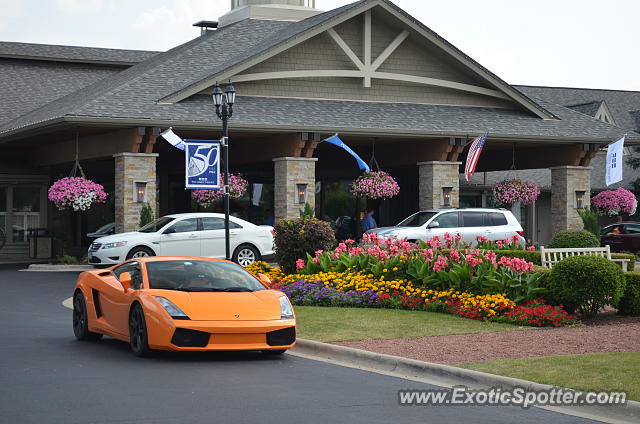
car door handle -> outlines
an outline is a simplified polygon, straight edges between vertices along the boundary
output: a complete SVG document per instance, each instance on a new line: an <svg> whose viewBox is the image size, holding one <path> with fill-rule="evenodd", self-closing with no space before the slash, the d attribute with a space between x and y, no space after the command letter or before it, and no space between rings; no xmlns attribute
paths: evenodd
<svg viewBox="0 0 640 424"><path fill-rule="evenodd" d="M199 237L198 235L194 234L191 235L190 234L188 238L191 239L195 239Z"/></svg>

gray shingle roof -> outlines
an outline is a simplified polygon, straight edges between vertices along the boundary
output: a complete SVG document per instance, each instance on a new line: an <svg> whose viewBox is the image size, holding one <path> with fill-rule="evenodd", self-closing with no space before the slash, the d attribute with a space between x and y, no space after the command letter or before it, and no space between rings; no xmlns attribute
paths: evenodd
<svg viewBox="0 0 640 424"><path fill-rule="evenodd" d="M0 58L0 91L2 98L0 105L0 125L38 108L109 76L121 71L122 67L92 65L77 63L72 64L68 63L33 61Z"/></svg>
<svg viewBox="0 0 640 424"><path fill-rule="evenodd" d="M640 91L634 91L608 90L594 89L551 87L525 86L513 86L526 94L539 98L543 98L552 103L565 106L605 101L610 112L617 125L627 130L633 130L640 131L640 123L636 122L631 112L635 110L640 110Z"/></svg>
<svg viewBox="0 0 640 424"><path fill-rule="evenodd" d="M0 57L30 59L77 62L131 65L148 59L158 53L154 51L131 50L55 45L12 42L0 42Z"/></svg>
<svg viewBox="0 0 640 424"><path fill-rule="evenodd" d="M601 105L602 105L603 101L596 101L582 104L572 105L565 105L569 108L590 116L595 117L596 114Z"/></svg>

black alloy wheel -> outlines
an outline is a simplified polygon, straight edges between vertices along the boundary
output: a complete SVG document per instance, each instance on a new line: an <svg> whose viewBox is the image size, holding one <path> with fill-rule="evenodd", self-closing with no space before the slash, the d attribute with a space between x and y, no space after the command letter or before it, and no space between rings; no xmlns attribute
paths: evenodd
<svg viewBox="0 0 640 424"><path fill-rule="evenodd" d="M130 344L132 352L137 356L142 357L150 355L151 350L148 345L148 341L146 323L142 307L138 304L136 304L131 311L129 323L130 335Z"/></svg>
<svg viewBox="0 0 640 424"><path fill-rule="evenodd" d="M88 319L85 299L83 293L78 293L74 296L73 305L73 328L75 337L79 340L84 341L96 341L101 339L103 335L98 333L93 333L88 330Z"/></svg>

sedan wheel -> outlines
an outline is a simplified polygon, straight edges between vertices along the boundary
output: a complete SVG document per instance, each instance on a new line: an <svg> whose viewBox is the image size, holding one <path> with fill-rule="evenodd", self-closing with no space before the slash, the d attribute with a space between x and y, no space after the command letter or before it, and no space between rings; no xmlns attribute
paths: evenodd
<svg viewBox="0 0 640 424"><path fill-rule="evenodd" d="M147 329L143 311L141 305L135 305L131 312L129 325L130 333L130 345L133 353L137 356L146 356L150 353L150 349L148 345Z"/></svg>
<svg viewBox="0 0 640 424"><path fill-rule="evenodd" d="M74 296L73 307L73 328L75 337L79 340L84 341L96 341L102 339L102 334L90 332L88 329L88 320L85 299L83 293L79 293Z"/></svg>
<svg viewBox="0 0 640 424"><path fill-rule="evenodd" d="M259 260L259 254L255 248L248 245L244 245L236 249L233 256L233 261L237 263L243 267L250 265Z"/></svg>
<svg viewBox="0 0 640 424"><path fill-rule="evenodd" d="M136 247L129 252L127 256L127 259L136 258L141 258L145 257L154 256L154 252L152 251L148 248L140 246L141 247Z"/></svg>

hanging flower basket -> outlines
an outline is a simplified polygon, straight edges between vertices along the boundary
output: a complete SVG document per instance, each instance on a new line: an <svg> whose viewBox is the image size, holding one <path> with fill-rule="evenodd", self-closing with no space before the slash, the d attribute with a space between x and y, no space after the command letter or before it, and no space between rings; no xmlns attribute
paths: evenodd
<svg viewBox="0 0 640 424"><path fill-rule="evenodd" d="M493 194L496 202L502 205L511 205L517 202L521 202L525 204L529 204L535 201L538 197L540 193L540 189L535 183L520 180L520 179L515 178L511 179L505 180L494 185L493 190Z"/></svg>
<svg viewBox="0 0 640 424"><path fill-rule="evenodd" d="M370 172L366 172L351 183L351 193L355 196L362 196L371 199L387 199L395 196L400 192L400 187L393 177L383 171L374 171Z"/></svg>
<svg viewBox="0 0 640 424"><path fill-rule="evenodd" d="M66 177L54 182L48 190L48 197L49 201L53 202L59 210L71 209L75 211L86 211L95 203L104 203L107 198L107 194L104 190L103 186L83 177Z"/></svg>
<svg viewBox="0 0 640 424"><path fill-rule="evenodd" d="M202 207L206 208L212 206L216 201L224 196L223 189L217 190L193 190L191 194L192 200ZM229 184L230 196L236 198L242 197L246 193L248 186L248 181L241 177L240 174L235 175L230 173L229 176ZM223 185L224 178L224 174L221 174L220 179L221 185Z"/></svg>
<svg viewBox="0 0 640 424"><path fill-rule="evenodd" d="M615 190L607 190L599 193L591 199L591 203L598 211L602 215L616 216L625 213L632 216L636 211L637 205L637 200L634 194L628 190L623 188L619 188Z"/></svg>

